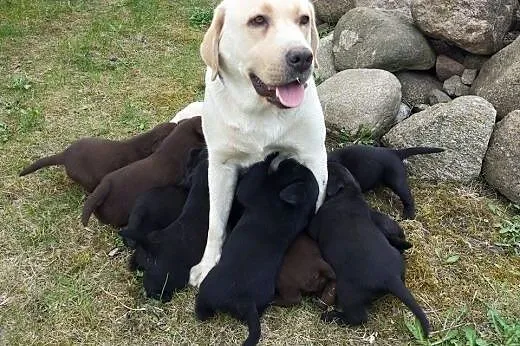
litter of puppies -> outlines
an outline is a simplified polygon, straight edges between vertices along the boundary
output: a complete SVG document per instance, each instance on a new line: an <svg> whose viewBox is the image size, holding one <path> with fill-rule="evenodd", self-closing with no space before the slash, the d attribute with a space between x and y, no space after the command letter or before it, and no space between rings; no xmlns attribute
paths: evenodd
<svg viewBox="0 0 520 346"><path fill-rule="evenodd" d="M201 284L195 303L195 315L205 321L218 312L228 313L248 326L249 334L244 345L256 345L261 337L260 318L269 305L288 306L299 304L304 296L311 296L324 311L320 320L355 326L366 322L371 301L388 293L397 296L417 317L426 336L431 331L428 318L405 285L405 265L404 252L411 247L398 223L386 215L370 208L361 193L380 185L388 186L400 196L404 207L404 217L414 218L415 209L403 161L409 155L440 153L441 148L408 148L397 150L364 146L349 146L329 154L327 196L325 202L315 215L314 208L318 194L318 185L312 173L304 166L291 159L280 160L276 170L272 166L276 152L241 173L227 226L228 236L224 244L220 260ZM200 117L192 117L179 122L159 125L147 133L120 143L94 139L81 139L53 159L43 158L22 171L24 175L51 164L63 164L70 178L82 186L88 194L82 216L83 225L93 212L101 222L121 228L119 233L126 245L133 250L128 268L143 271L143 286L147 296L165 302L170 301L175 293L187 287L191 268L201 260L208 235L209 202L208 179L208 163ZM100 159L91 159L101 150Z"/></svg>

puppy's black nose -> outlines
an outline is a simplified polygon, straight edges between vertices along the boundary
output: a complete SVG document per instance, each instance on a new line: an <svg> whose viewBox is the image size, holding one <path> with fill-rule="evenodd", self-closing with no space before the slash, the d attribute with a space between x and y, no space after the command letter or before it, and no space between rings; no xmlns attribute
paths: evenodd
<svg viewBox="0 0 520 346"><path fill-rule="evenodd" d="M286 60L288 65L296 71L302 73L307 71L311 67L313 60L313 54L309 49L305 48L294 48L289 50L286 56Z"/></svg>

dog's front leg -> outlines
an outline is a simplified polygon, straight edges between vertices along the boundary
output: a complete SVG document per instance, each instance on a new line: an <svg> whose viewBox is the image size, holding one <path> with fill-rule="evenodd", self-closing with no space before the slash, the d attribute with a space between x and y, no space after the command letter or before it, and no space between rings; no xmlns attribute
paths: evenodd
<svg viewBox="0 0 520 346"><path fill-rule="evenodd" d="M313 156L298 156L299 161L306 167L311 170L317 181L319 188L319 193L316 204L316 211L320 208L323 203L325 199L325 194L327 183L328 178L327 163L327 158L325 148L324 146L322 151Z"/></svg>
<svg viewBox="0 0 520 346"><path fill-rule="evenodd" d="M236 165L223 163L217 155L209 155L208 178L210 202L209 225L207 241L203 256L199 264L191 268L190 277L190 285L198 287L209 272L218 262L220 258L222 246L225 239L225 229L233 200L236 185L238 172L238 168Z"/></svg>

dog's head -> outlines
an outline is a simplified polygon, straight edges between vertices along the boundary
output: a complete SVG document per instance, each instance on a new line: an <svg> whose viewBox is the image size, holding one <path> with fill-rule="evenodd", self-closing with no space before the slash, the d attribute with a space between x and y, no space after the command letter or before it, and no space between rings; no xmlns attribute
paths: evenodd
<svg viewBox="0 0 520 346"><path fill-rule="evenodd" d="M304 214L316 201L318 192L318 185L314 176L310 170L293 159L288 159L281 161L276 171L270 172L270 167L274 156L270 155L262 162L253 165L239 182L237 192L237 198L240 203L245 206L255 206L262 203L270 205L270 209L275 208L272 206L278 206L277 211L287 210L287 208L298 209Z"/></svg>
<svg viewBox="0 0 520 346"><path fill-rule="evenodd" d="M177 125L178 124L172 123L162 123L157 125L151 130L152 138L152 144L150 150L150 152L154 152L159 146L162 142L173 130Z"/></svg>
<svg viewBox="0 0 520 346"><path fill-rule="evenodd" d="M317 65L316 57L319 41L313 5L307 0L248 0L225 0L216 8L211 26L206 33L201 46L201 55L205 63L212 70L214 80L219 73L226 82L226 78L239 78L246 81L250 88L254 90L258 96L281 108L293 108L299 106L303 100L306 82L312 76L313 66Z"/></svg>
<svg viewBox="0 0 520 346"><path fill-rule="evenodd" d="M344 166L337 162L333 161L328 161L328 177L327 188L326 192L328 197L332 197L336 195L341 192L348 192L354 194L361 194L361 188L356 180L348 170Z"/></svg>

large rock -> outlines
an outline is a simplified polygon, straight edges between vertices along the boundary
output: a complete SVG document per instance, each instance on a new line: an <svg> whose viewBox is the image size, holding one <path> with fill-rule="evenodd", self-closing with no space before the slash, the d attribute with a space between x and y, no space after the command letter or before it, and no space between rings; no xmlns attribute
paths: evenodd
<svg viewBox="0 0 520 346"><path fill-rule="evenodd" d="M428 103L430 93L434 90L438 89L442 89L442 83L440 82L434 77L424 72L419 72L403 71L395 74L402 86L402 96L404 101L413 107L420 104L424 104Z"/></svg>
<svg viewBox="0 0 520 346"><path fill-rule="evenodd" d="M412 23L401 16L394 15L383 11L369 8L359 7L349 11L339 21L334 31L333 51L336 69L340 71L353 68L376 68L394 72L407 69L416 70L427 70L435 64L435 55L424 36L414 27Z"/></svg>
<svg viewBox="0 0 520 346"><path fill-rule="evenodd" d="M520 109L510 113L495 125L495 129L491 138L489 147L485 157L483 169L484 176L490 185L494 187L510 200L516 203L520 203L520 147L519 143L520 133Z"/></svg>
<svg viewBox="0 0 520 346"><path fill-rule="evenodd" d="M315 72L316 79L318 84L329 78L335 74L336 72L334 65L334 61L332 49L333 45L333 32L328 35L320 39L319 48L317 56L319 67Z"/></svg>
<svg viewBox="0 0 520 346"><path fill-rule="evenodd" d="M350 133L355 133L362 127L370 129L374 138L378 138L386 132L392 125L399 110L401 97L401 85L394 75L386 71L374 69L350 69L338 73L318 86L318 93L324 112L326 123L337 129L344 129Z"/></svg>
<svg viewBox="0 0 520 346"><path fill-rule="evenodd" d="M437 104L419 113L414 114L391 129L382 139L383 143L388 146L400 148L416 146L429 146L445 148L445 152L438 154L417 156L409 158L411 173L422 178L444 180L468 181L479 176L486 151L496 118L496 112L492 105L484 99L476 96L462 96L448 103Z"/></svg>
<svg viewBox="0 0 520 346"><path fill-rule="evenodd" d="M411 18L411 13L410 8L411 0L356 0L356 7L367 7L395 12L405 15Z"/></svg>
<svg viewBox="0 0 520 346"><path fill-rule="evenodd" d="M512 22L513 13L517 5L517 0L430 0L413 0L411 6L412 15L418 27L428 35L433 37L447 40L472 53L479 54L491 54L503 48L503 39Z"/></svg>
<svg viewBox="0 0 520 346"><path fill-rule="evenodd" d="M355 7L355 0L312 0L315 8L316 16L322 21L332 25L335 25L342 16L351 9Z"/></svg>
<svg viewBox="0 0 520 346"><path fill-rule="evenodd" d="M492 103L495 107L497 111L497 118L501 119L510 112L520 108L520 38L517 38L513 43L496 54L482 66L479 74L472 85L471 93L483 97Z"/></svg>

